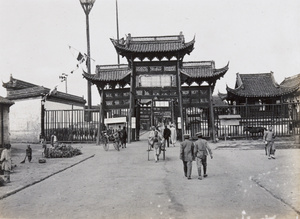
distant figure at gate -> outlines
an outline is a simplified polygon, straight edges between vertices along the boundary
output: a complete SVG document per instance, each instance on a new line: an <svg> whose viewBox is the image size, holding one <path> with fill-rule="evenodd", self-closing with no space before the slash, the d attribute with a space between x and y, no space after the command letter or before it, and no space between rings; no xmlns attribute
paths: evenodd
<svg viewBox="0 0 300 219"><path fill-rule="evenodd" d="M166 124L163 132L164 144L165 148L166 146L169 147L169 140L171 135L171 131L167 126Z"/></svg>
<svg viewBox="0 0 300 219"><path fill-rule="evenodd" d="M52 147L54 147L58 146L58 140L56 134L56 132L54 132L51 136L50 142L51 142Z"/></svg>
<svg viewBox="0 0 300 219"><path fill-rule="evenodd" d="M171 133L170 142L173 146L174 148L175 146L175 144L177 140L177 137L176 126L173 124L172 123L170 129Z"/></svg>

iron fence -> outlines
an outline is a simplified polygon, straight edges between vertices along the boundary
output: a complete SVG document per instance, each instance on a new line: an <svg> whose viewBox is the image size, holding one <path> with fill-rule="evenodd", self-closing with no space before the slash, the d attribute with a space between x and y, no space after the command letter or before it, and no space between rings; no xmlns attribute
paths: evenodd
<svg viewBox="0 0 300 219"><path fill-rule="evenodd" d="M216 133L218 138L230 137L234 138L255 137L261 137L262 133L260 132L251 134L247 131L245 131L245 127L257 127L268 128L268 126L272 125L277 136L281 136L300 135L300 103L281 103L283 104L260 105L245 105L223 106L213 106L214 120ZM99 109L91 110L49 110L45 111L45 122L44 127L46 139L49 141L52 134L55 132L59 140L65 142L95 142L97 136L99 124ZM209 107L190 107L182 109L184 117L183 119L185 131L193 136L198 132L201 131L205 137L211 137L210 131L211 129L209 111ZM222 125L219 116L221 115L240 115L240 119L238 125ZM105 113L109 117L127 116L129 110L126 109L122 110L111 110ZM86 122L87 112L91 112L91 122Z"/></svg>
<svg viewBox="0 0 300 219"><path fill-rule="evenodd" d="M259 127L266 128L272 125L277 136L300 135L300 103L281 103L279 104L257 105L245 105L223 106L214 106L214 113L215 127L217 131L218 136L221 137L229 136L230 137L243 137L254 136L258 137L262 136L262 132L258 132L250 133L246 130L251 130L249 127L252 127L253 131L258 130ZM221 124L219 117L221 115L240 115L239 125L232 125L226 126ZM254 130L253 127L257 127Z"/></svg>
<svg viewBox="0 0 300 219"><path fill-rule="evenodd" d="M47 141L50 141L51 135L55 133L59 141L66 142L92 142L96 141L98 131L99 121L99 110L83 110L77 109L75 110L49 110L45 111L45 123L44 132ZM88 114L89 112L91 116L91 120L87 122Z"/></svg>

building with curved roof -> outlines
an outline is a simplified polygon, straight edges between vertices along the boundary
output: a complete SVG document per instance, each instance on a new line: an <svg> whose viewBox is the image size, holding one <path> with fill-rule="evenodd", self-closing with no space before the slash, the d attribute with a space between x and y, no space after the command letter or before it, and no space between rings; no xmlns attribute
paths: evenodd
<svg viewBox="0 0 300 219"><path fill-rule="evenodd" d="M269 73L243 74L237 73L236 78L235 88L226 87L227 95L222 95L227 101L232 102L236 101L236 104L258 104L256 103L272 104L282 102L299 89L299 83L293 84L289 83L278 84L275 80L273 71Z"/></svg>

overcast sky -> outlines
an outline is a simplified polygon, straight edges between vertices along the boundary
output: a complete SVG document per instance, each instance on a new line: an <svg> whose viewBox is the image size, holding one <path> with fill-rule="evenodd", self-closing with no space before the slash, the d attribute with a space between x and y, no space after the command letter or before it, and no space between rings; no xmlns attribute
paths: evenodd
<svg viewBox="0 0 300 219"><path fill-rule="evenodd" d="M217 68L222 68L230 61L229 69L224 77L217 81L215 92L226 92L226 84L233 89L235 83L236 73L259 73L274 72L275 80L279 83L286 77L292 76L300 73L300 0L178 0L118 0L119 18L119 30L120 38L129 33L133 36L178 35L182 30L187 43L195 37L196 41L194 51L185 57L184 61L197 61L214 60ZM78 70L72 74L69 73L76 67L76 59L69 50L69 45L84 53L86 49L86 30L85 15L78 0L0 0L0 24L1 28L0 41L0 75L3 82L9 81L10 73L15 78L51 88L58 84L58 90L65 92L65 83L61 83L59 77L63 72L69 74L68 81L68 93L87 97L86 80L82 78L82 72ZM95 61L92 67L92 74L95 70L95 65L117 64L117 54L109 38L117 38L115 0L96 0L90 15L90 28L91 56ZM99 94L94 84L92 90L93 94L92 103L96 105L99 101ZM6 91L1 85L0 96L6 97ZM125 59L121 59L121 63L127 63Z"/></svg>

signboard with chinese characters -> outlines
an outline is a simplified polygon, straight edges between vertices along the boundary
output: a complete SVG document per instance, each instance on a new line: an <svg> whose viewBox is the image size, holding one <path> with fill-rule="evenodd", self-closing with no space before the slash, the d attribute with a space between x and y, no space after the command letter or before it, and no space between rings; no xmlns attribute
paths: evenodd
<svg viewBox="0 0 300 219"><path fill-rule="evenodd" d="M209 102L209 87L207 86L191 86L189 87L182 87L182 93L183 105L188 107L191 106L207 106L207 105Z"/></svg>
<svg viewBox="0 0 300 219"><path fill-rule="evenodd" d="M223 126L235 125L239 125L241 117L240 115L219 115L220 123Z"/></svg>
<svg viewBox="0 0 300 219"><path fill-rule="evenodd" d="M125 88L121 89L118 89L104 90L104 97L103 97L105 108L108 109L128 108L129 106L129 101L130 97L129 92L130 92L129 88Z"/></svg>

